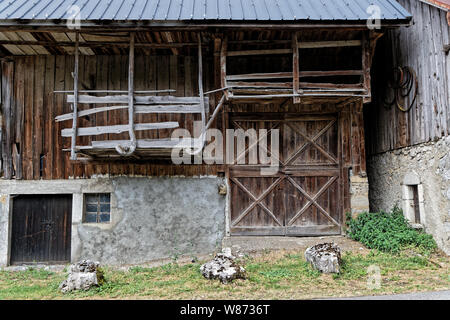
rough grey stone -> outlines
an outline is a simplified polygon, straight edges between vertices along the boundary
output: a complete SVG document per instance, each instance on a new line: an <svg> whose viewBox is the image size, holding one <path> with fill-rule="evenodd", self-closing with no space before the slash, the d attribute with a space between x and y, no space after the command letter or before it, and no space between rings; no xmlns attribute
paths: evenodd
<svg viewBox="0 0 450 320"><path fill-rule="evenodd" d="M203 276L207 279L218 279L224 284L231 282L236 279L245 279L245 269L241 266L239 266L235 261L235 257L231 253L231 249L225 248L222 253L218 253L213 260L201 266L200 270Z"/></svg>
<svg viewBox="0 0 450 320"><path fill-rule="evenodd" d="M322 244L318 244L314 246L308 248L305 252L305 259L316 269L324 273L340 273L341 257L341 250L336 244L332 243L324 243Z"/></svg>
<svg viewBox="0 0 450 320"><path fill-rule="evenodd" d="M89 290L90 288L100 286L104 281L103 272L99 267L99 263L89 260L83 260L79 262L70 266L68 278L62 282L59 288L63 293L70 292L76 290Z"/></svg>
<svg viewBox="0 0 450 320"><path fill-rule="evenodd" d="M401 183L408 179L413 171L417 176L414 182L420 181L423 189L423 215L420 220L425 232L431 234L436 241L439 248L443 250L446 254L450 256L450 233L444 226L447 220L450 209L450 136L434 142L429 142L405 148L369 156L367 164L370 186L369 194L371 211L389 211L396 205L404 208L406 199L403 199ZM410 156L416 154L415 158Z"/></svg>

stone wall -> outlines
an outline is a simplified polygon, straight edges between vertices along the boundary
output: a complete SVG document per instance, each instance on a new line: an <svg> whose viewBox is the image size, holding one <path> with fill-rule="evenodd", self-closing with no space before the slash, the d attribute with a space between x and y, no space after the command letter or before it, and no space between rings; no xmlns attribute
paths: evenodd
<svg viewBox="0 0 450 320"><path fill-rule="evenodd" d="M188 178L181 177L159 178L140 178L119 177L111 178L34 181L0 181L0 266L8 265L10 240L11 194L48 194L69 193L73 194L72 215L71 261L75 262L81 259L90 259L111 265L140 264L155 260L185 256L189 257L211 253L219 248L225 233L225 212L226 196L219 194L218 189L225 179L216 177ZM111 193L111 223L83 223L84 193Z"/></svg>
<svg viewBox="0 0 450 320"><path fill-rule="evenodd" d="M369 188L368 177L362 177L358 175L352 175L350 178L350 189L352 217L356 217L358 214L369 211L369 197L368 199Z"/></svg>
<svg viewBox="0 0 450 320"><path fill-rule="evenodd" d="M390 210L397 204L400 208L407 200L401 184L412 174L419 178L420 199L422 211L420 215L422 224L426 232L433 235L438 245L446 254L450 254L450 136L437 141L404 148L368 157L369 196L371 211Z"/></svg>

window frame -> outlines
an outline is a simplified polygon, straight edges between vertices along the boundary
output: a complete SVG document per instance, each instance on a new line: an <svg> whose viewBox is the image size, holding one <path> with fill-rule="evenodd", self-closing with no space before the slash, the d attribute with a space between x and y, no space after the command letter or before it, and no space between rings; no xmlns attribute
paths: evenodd
<svg viewBox="0 0 450 320"><path fill-rule="evenodd" d="M99 192L95 192L91 193L83 193L83 212L82 223L89 224L110 224L112 219L111 218L111 193ZM97 206L97 212L92 212L88 211L87 208L89 204ZM87 221L87 215L89 214L96 215L96 221ZM107 214L109 218L108 221L101 221L101 214ZM102 211L101 206L104 205L109 205L109 212ZM96 203L88 201L88 197L96 197ZM108 196L108 202L102 202L102 196Z"/></svg>

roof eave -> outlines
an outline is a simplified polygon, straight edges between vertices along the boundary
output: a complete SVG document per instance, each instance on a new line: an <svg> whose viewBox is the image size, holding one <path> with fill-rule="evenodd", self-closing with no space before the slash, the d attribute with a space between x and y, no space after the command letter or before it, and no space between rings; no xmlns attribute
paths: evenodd
<svg viewBox="0 0 450 320"><path fill-rule="evenodd" d="M229 20L194 20L172 21L155 21L141 20L129 21L107 20L99 20L95 21L81 21L81 29L107 29L111 28L118 29L136 29L161 28L176 28L181 29L185 28L189 29L196 28L238 28L291 29L326 28L367 28L367 24L365 20L334 20L322 21L316 20L264 21L253 21L247 20L243 21ZM41 28L69 29L64 20L0 20L0 27L4 27L37 30ZM405 19L389 20L381 20L381 28L392 28L404 26L410 26L412 22L412 16Z"/></svg>

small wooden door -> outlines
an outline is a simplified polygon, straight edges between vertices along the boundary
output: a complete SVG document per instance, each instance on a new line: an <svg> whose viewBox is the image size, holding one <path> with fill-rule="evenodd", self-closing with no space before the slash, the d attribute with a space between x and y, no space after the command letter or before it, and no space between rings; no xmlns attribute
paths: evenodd
<svg viewBox="0 0 450 320"><path fill-rule="evenodd" d="M41 263L66 263L70 261L71 249L71 232L72 210L72 195L21 195L13 198L12 228L11 245L11 253L10 264L22 264L38 262Z"/></svg>
<svg viewBox="0 0 450 320"><path fill-rule="evenodd" d="M279 171L270 175L261 171L263 164L250 165L246 164L230 166L231 206L230 223L232 235L288 235L297 236L332 235L341 233L342 213L340 174L340 160L337 119L335 115L300 116L296 115L252 115L231 116L231 124L233 128L246 130L252 128L256 130L265 129L269 132L275 129L279 130L280 141L279 164Z"/></svg>

